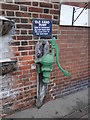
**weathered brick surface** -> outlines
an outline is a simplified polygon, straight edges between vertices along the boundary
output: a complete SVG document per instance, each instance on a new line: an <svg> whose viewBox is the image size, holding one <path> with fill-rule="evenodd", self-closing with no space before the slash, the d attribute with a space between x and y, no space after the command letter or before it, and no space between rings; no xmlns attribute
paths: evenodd
<svg viewBox="0 0 90 120"><path fill-rule="evenodd" d="M15 4L23 5L30 6L31 4L30 0L28 3L28 0L26 1L22 0L18 1L19 0L14 0Z"/></svg>
<svg viewBox="0 0 90 120"><path fill-rule="evenodd" d="M40 14L40 18L51 19L52 19L52 15L50 15Z"/></svg>
<svg viewBox="0 0 90 120"><path fill-rule="evenodd" d="M50 14L58 14L59 16L59 10L50 10Z"/></svg>
<svg viewBox="0 0 90 120"><path fill-rule="evenodd" d="M14 16L14 12L12 11L6 11L8 17L9 16Z"/></svg>
<svg viewBox="0 0 90 120"><path fill-rule="evenodd" d="M20 5L20 10L23 11L27 11L27 6L24 6Z"/></svg>
<svg viewBox="0 0 90 120"><path fill-rule="evenodd" d="M32 5L34 6L38 6L38 2L33 2Z"/></svg>
<svg viewBox="0 0 90 120"><path fill-rule="evenodd" d="M42 13L43 11L43 9L41 8L29 7L29 12L33 12Z"/></svg>
<svg viewBox="0 0 90 120"><path fill-rule="evenodd" d="M40 7L43 7L52 8L52 4L48 3L41 2L40 5Z"/></svg>
<svg viewBox="0 0 90 120"><path fill-rule="evenodd" d="M3 90L8 91L6 90L10 91L10 96L3 99L2 100L2 105L3 109L1 110L2 112L2 116L4 117L17 111L23 110L29 108L33 106L35 106L36 95L37 81L37 71L36 69L32 70L30 65L34 64L35 56L35 48L36 42L39 38L33 36L33 27L32 22L33 18L38 18L51 19L53 23L52 28L52 36L54 36L57 38L57 42L59 46L59 59L60 63L63 67L65 69L69 71L71 75L70 77L65 77L58 67L55 58L55 63L53 66L53 70L50 77L50 82L48 90L48 92L45 98L44 103L51 100L59 97L63 95L69 94L72 92L77 91L84 88L88 86L88 28L82 27L76 27L60 26L59 23L59 7L58 3L54 1L50 3L50 1L46 2L33 2L35 1L29 2L22 1L20 2L16 1L15 3L10 3L6 2L2 4L2 8L0 8L0 14L15 19L15 25L16 33L13 37L12 48L13 51L15 56L11 60L15 59L18 61L17 64L17 71L12 73L6 77L2 82L0 78L0 85L3 85ZM71 5L83 6L83 3L82 5L74 3L67 3ZM0 102L1 104L1 99Z"/></svg>
<svg viewBox="0 0 90 120"><path fill-rule="evenodd" d="M38 18L38 14L32 14L33 18Z"/></svg>
<svg viewBox="0 0 90 120"><path fill-rule="evenodd" d="M31 29L31 25L30 24L18 24L16 25L17 29ZM23 23L27 22L27 19L21 19L21 22Z"/></svg>
<svg viewBox="0 0 90 120"><path fill-rule="evenodd" d="M19 10L19 6L18 5L8 4L2 4L2 9L13 10Z"/></svg>
<svg viewBox="0 0 90 120"><path fill-rule="evenodd" d="M19 17L28 17L28 19L31 15L31 13L23 12L18 12L20 11L16 12L16 16Z"/></svg>
<svg viewBox="0 0 90 120"><path fill-rule="evenodd" d="M54 4L54 7L55 9L59 9L59 5L58 4Z"/></svg>

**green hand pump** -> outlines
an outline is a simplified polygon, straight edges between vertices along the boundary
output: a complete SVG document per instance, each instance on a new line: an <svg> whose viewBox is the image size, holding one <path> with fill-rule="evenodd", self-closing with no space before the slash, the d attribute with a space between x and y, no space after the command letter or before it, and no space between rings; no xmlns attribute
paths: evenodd
<svg viewBox="0 0 90 120"><path fill-rule="evenodd" d="M53 37L51 42L52 50L50 54L46 54L44 55L40 58L35 60L36 65L37 64L41 64L42 65L41 68L38 68L38 73L41 73L42 71L43 77L43 82L47 84L50 82L49 79L52 69L52 65L54 64L54 60L55 50L56 48L56 58L57 64L58 66L65 76L70 76L70 73L62 68L59 62L59 57L58 59L59 53L59 49L57 44L56 43L56 39L57 38Z"/></svg>

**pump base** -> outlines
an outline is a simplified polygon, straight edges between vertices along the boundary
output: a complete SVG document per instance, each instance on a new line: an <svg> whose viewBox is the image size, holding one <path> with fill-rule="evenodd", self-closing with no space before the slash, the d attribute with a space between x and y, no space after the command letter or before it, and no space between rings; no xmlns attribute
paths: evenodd
<svg viewBox="0 0 90 120"><path fill-rule="evenodd" d="M37 98L36 103L36 107L39 109L43 104L41 100L39 99L41 98Z"/></svg>

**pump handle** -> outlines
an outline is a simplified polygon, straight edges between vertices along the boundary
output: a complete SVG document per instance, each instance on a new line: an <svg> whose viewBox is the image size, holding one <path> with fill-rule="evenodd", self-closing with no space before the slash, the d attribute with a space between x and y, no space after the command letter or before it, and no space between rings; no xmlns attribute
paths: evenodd
<svg viewBox="0 0 90 120"><path fill-rule="evenodd" d="M57 64L58 66L65 76L70 76L70 73L62 68L59 62L59 57L58 59L59 53L59 49L57 43L56 45L56 58Z"/></svg>

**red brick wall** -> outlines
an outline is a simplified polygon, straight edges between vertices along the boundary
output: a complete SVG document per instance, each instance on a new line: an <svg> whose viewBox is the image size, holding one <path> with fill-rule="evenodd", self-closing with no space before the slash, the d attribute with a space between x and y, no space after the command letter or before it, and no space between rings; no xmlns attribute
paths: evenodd
<svg viewBox="0 0 90 120"><path fill-rule="evenodd" d="M1 14L7 17L15 20L15 25L16 33L13 37L12 49L14 50L15 59L17 59L18 63L18 70L12 74L8 75L6 81L12 93L13 94L5 99L1 100L0 99L0 104L1 102L3 107L2 112L2 116L6 116L13 113L14 112L35 106L36 95L37 83L37 70L32 70L30 65L34 64L35 56L35 45L39 38L37 36L37 38L33 36L33 27L32 22L33 18L40 18L51 19L53 22L53 35L51 36L55 36L57 38L57 42L59 46L59 57L60 63L63 67L65 69L69 71L71 75L70 77L65 77L61 71L59 69L56 63L56 59L55 58L55 63L53 66L53 70L51 74L49 87L47 95L44 101L45 102L50 101L48 100L54 99L63 95L69 94L72 92L82 89L87 86L88 82L88 28L82 27L71 27L65 26L67 27L61 26L59 24L59 17L60 19L59 10L59 3L41 2L14 2L9 3L7 2L3 2L1 3L0 14Z"/></svg>

